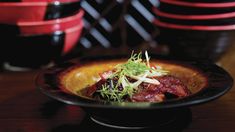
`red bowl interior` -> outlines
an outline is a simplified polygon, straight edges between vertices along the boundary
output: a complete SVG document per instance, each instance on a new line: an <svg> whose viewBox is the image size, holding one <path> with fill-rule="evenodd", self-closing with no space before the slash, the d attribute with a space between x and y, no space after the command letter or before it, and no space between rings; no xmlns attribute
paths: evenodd
<svg viewBox="0 0 235 132"><path fill-rule="evenodd" d="M28 22L41 21L43 20L47 10L48 5L50 5L50 3L46 2L12 2L14 3L9 2L7 3L0 3L0 22L4 24L14 24L18 22ZM80 0L67 0L68 2L77 2ZM56 6L56 3L53 4ZM47 1L51 1L53 0L49 0ZM66 1L66 0L62 0L62 1ZM48 0L43 0L46 1ZM31 0L27 0L29 1ZM62 4L61 6L63 6Z"/></svg>
<svg viewBox="0 0 235 132"><path fill-rule="evenodd" d="M203 3L193 2L189 2L177 0L160 0L158 1L162 2L175 5L184 6L193 7L197 7L212 8L222 8L231 7L235 7L235 2L228 2L220 3L222 2L218 3Z"/></svg>
<svg viewBox="0 0 235 132"><path fill-rule="evenodd" d="M85 11L81 10L77 14L69 17L53 20L46 21L34 22L20 22L16 24L20 27L20 32L22 35L29 34L41 34L54 32L60 30L58 31L63 31L67 29L75 26L80 24L81 23L84 12Z"/></svg>
<svg viewBox="0 0 235 132"><path fill-rule="evenodd" d="M71 49L72 51L72 49L77 43L77 42L79 39L81 35L83 27L83 21L81 21L79 25L72 28L70 28L66 30L65 31L65 42L63 50L63 53L61 54L65 54L68 53Z"/></svg>
<svg viewBox="0 0 235 132"><path fill-rule="evenodd" d="M215 19L219 19L228 18L235 17L235 12L223 13L219 14L207 15L183 15L168 13L161 11L156 8L153 8L154 13L158 16L160 16L170 18L177 19L192 20L202 20Z"/></svg>
<svg viewBox="0 0 235 132"><path fill-rule="evenodd" d="M235 29L235 25L218 26L206 26L192 25L194 26L186 25L182 25L169 23L163 22L157 19L154 22L155 25L166 28L173 29L189 30L194 30L209 31L218 31L229 30L233 30Z"/></svg>

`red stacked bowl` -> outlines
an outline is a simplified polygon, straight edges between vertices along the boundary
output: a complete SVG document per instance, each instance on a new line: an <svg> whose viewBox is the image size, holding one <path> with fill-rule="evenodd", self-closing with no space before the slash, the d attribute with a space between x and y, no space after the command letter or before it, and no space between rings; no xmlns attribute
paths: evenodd
<svg viewBox="0 0 235 132"><path fill-rule="evenodd" d="M22 2L14 2L14 0L7 1L8 0L0 0L0 21L1 23L14 24L18 22L31 22L47 20L61 18L73 15L79 12L80 8L80 0L22 0ZM15 1L19 1L17 0L15 0ZM4 1L6 2L1 2Z"/></svg>
<svg viewBox="0 0 235 132"><path fill-rule="evenodd" d="M235 1L229 0L231 1L215 0L217 1L201 0L193 0L189 1L185 0L160 0L160 7L152 9L156 15L156 19L154 22L155 25L159 27L160 30L159 41L163 43L167 43L169 45L171 52L173 56L184 57L199 58L206 59L210 59L214 61L218 60L221 56L228 48L234 42L235 28Z"/></svg>
<svg viewBox="0 0 235 132"><path fill-rule="evenodd" d="M2 49L1 56L2 56L1 60L4 66L4 68L12 70L20 70L36 68L40 68L47 65L55 62L68 53L69 53L76 44L80 37L82 31L83 25L82 19L85 12L80 8L80 0L24 0L20 1L16 0L12 0L7 2L5 0L1 0L0 5L0 34L2 37L2 42L8 43Z"/></svg>

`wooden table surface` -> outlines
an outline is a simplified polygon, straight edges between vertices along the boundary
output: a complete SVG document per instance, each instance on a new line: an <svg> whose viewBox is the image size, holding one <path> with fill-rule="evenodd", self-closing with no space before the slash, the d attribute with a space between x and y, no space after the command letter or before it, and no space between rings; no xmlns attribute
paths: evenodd
<svg viewBox="0 0 235 132"><path fill-rule="evenodd" d="M4 72L0 73L0 131L7 132L18 131L22 132L43 131L66 131L78 132L82 130L96 129L96 131L105 130L120 131L122 130L116 130L110 129L96 125L88 119L85 113L82 109L77 106L66 105L49 98L43 94L37 89L35 88L34 81L35 76L39 71L31 71L29 72ZM198 132L235 132L235 88L232 88L229 92L220 98L214 101L204 104L196 106L191 107L191 114L185 124L181 129L173 130L171 131ZM224 68L235 78L235 45L217 62ZM157 127L150 131L158 131Z"/></svg>

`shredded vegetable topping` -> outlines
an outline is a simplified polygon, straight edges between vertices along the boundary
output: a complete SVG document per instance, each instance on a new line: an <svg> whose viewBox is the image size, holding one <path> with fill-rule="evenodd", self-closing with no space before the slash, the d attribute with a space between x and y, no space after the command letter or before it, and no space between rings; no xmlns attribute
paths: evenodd
<svg viewBox="0 0 235 132"><path fill-rule="evenodd" d="M130 97L131 98L133 94L137 91L140 84L145 83L155 85L159 85L160 83L156 78L156 77L163 76L168 74L168 71L167 71L156 65L151 67L150 62L150 56L149 58L148 53L146 50L145 55L145 59L142 59L142 53L137 54L133 52L132 52L131 56L128 60L128 61L122 64L119 64L115 66L114 70L103 73L106 76L101 76L106 79L108 83L102 84L102 85L101 89L97 90L97 91L102 97L107 99L109 101L124 101L122 100L126 97Z"/></svg>

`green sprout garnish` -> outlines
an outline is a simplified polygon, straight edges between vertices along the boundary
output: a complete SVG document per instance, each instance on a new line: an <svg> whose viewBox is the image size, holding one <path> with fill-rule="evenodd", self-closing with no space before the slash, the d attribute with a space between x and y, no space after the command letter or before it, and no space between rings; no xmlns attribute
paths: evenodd
<svg viewBox="0 0 235 132"><path fill-rule="evenodd" d="M132 52L131 56L126 63L116 65L113 74L107 79L113 80L114 78L118 80L114 84L112 80L111 83L105 83L100 90L96 91L99 92L101 96L109 101L116 101L120 102L124 100L126 96L127 97L132 97L132 96L137 90L139 85L143 82L144 82L157 85L160 84L158 80L154 79L150 77L160 76L168 74L168 71L164 70L160 68L156 68L150 67L150 63L149 62L150 58L148 55L147 50L145 53L145 60L142 59L142 53L137 54L133 52ZM127 79L131 78L137 81L131 82ZM122 89L121 90L118 88L122 87Z"/></svg>

